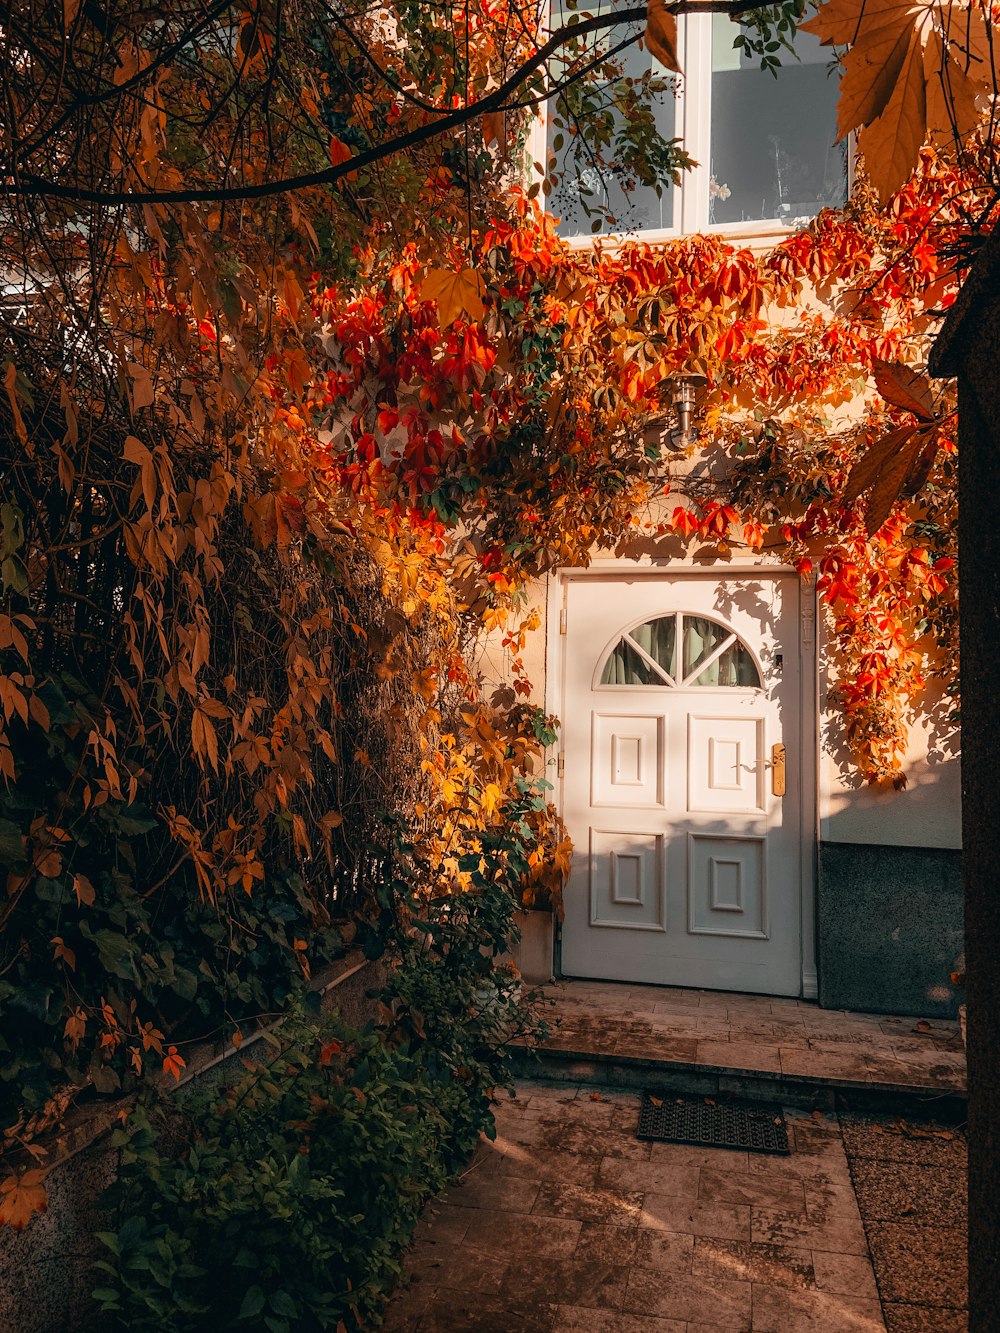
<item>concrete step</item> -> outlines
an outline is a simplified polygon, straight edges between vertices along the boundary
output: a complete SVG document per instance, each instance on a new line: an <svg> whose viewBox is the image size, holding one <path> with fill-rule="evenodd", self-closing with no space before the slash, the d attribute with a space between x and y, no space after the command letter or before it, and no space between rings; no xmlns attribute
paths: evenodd
<svg viewBox="0 0 1000 1333"><path fill-rule="evenodd" d="M528 1046L514 1043L515 1077L620 1088L651 1089L689 1095L732 1096L830 1112L846 1102L852 1109L908 1112L929 1110L950 1120L962 1120L966 1101L965 1086L943 1086L940 1079L914 1082L871 1077L854 1078L825 1074L796 1073L588 1050L567 1045Z"/></svg>

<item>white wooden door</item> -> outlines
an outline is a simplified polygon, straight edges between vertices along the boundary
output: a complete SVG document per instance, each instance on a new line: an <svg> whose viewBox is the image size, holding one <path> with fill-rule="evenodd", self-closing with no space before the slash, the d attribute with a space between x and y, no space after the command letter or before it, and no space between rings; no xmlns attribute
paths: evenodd
<svg viewBox="0 0 1000 1333"><path fill-rule="evenodd" d="M801 810L798 585L794 576L621 576L572 578L567 584L562 722L564 816L575 845L562 934L562 971L572 976L792 995L801 988ZM785 746L784 796L772 764L779 744Z"/></svg>

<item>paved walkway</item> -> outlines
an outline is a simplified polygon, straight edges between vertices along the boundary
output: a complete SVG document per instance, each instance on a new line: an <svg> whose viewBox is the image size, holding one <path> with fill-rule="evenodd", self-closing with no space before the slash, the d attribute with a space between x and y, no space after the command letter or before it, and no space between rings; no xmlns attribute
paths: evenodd
<svg viewBox="0 0 1000 1333"><path fill-rule="evenodd" d="M872 1259L889 1333L964 1333L967 1328L967 1154L963 1130L948 1124L857 1115L841 1116L843 1140Z"/></svg>
<svg viewBox="0 0 1000 1333"><path fill-rule="evenodd" d="M543 987L547 1003L542 1012L553 1031L546 1048L567 1055L626 1063L656 1060L704 1071L755 1071L784 1078L888 1090L959 1094L965 1091L965 1061L958 1023L823 1010L812 1002L719 992L569 980Z"/></svg>
<svg viewBox="0 0 1000 1333"><path fill-rule="evenodd" d="M426 1211L407 1261L405 1283L390 1305L385 1326L393 1333L734 1333L873 1333L885 1329L866 1239L837 1119L815 1112L788 1112L794 1151L790 1158L644 1142L635 1138L639 1100L637 1093L524 1081L512 1101L504 1095L496 1109L497 1139L480 1147L463 1179Z"/></svg>

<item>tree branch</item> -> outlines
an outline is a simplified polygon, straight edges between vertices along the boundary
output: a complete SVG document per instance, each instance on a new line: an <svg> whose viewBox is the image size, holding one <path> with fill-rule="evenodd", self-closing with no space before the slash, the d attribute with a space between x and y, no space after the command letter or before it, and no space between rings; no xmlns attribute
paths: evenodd
<svg viewBox="0 0 1000 1333"><path fill-rule="evenodd" d="M120 191L95 189L53 181L26 172L16 181L0 182L0 196L42 197L71 200L105 206L132 206L262 199L317 186L330 186L362 168L429 141L492 111L510 108L507 100L565 45L586 35L630 23L645 24L647 11L645 5L626 8L560 28L491 93L463 107L440 114L440 119L356 154L341 163L319 171L248 185L207 187L198 189L158 191ZM677 0L664 8L673 14L722 13L732 18L761 7L757 0Z"/></svg>

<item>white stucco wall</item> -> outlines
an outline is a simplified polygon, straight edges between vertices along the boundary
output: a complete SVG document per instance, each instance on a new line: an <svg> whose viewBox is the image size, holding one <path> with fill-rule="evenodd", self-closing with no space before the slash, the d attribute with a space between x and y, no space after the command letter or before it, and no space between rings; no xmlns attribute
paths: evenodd
<svg viewBox="0 0 1000 1333"><path fill-rule="evenodd" d="M820 839L833 842L933 848L961 848L960 766L957 730L946 720L954 705L931 682L918 711L910 720L909 745L905 759L906 787L900 791L876 790L860 780L852 770L843 743L843 725L838 712L822 707L820 722L820 772L819 791ZM826 697L828 678L821 665L819 700Z"/></svg>

